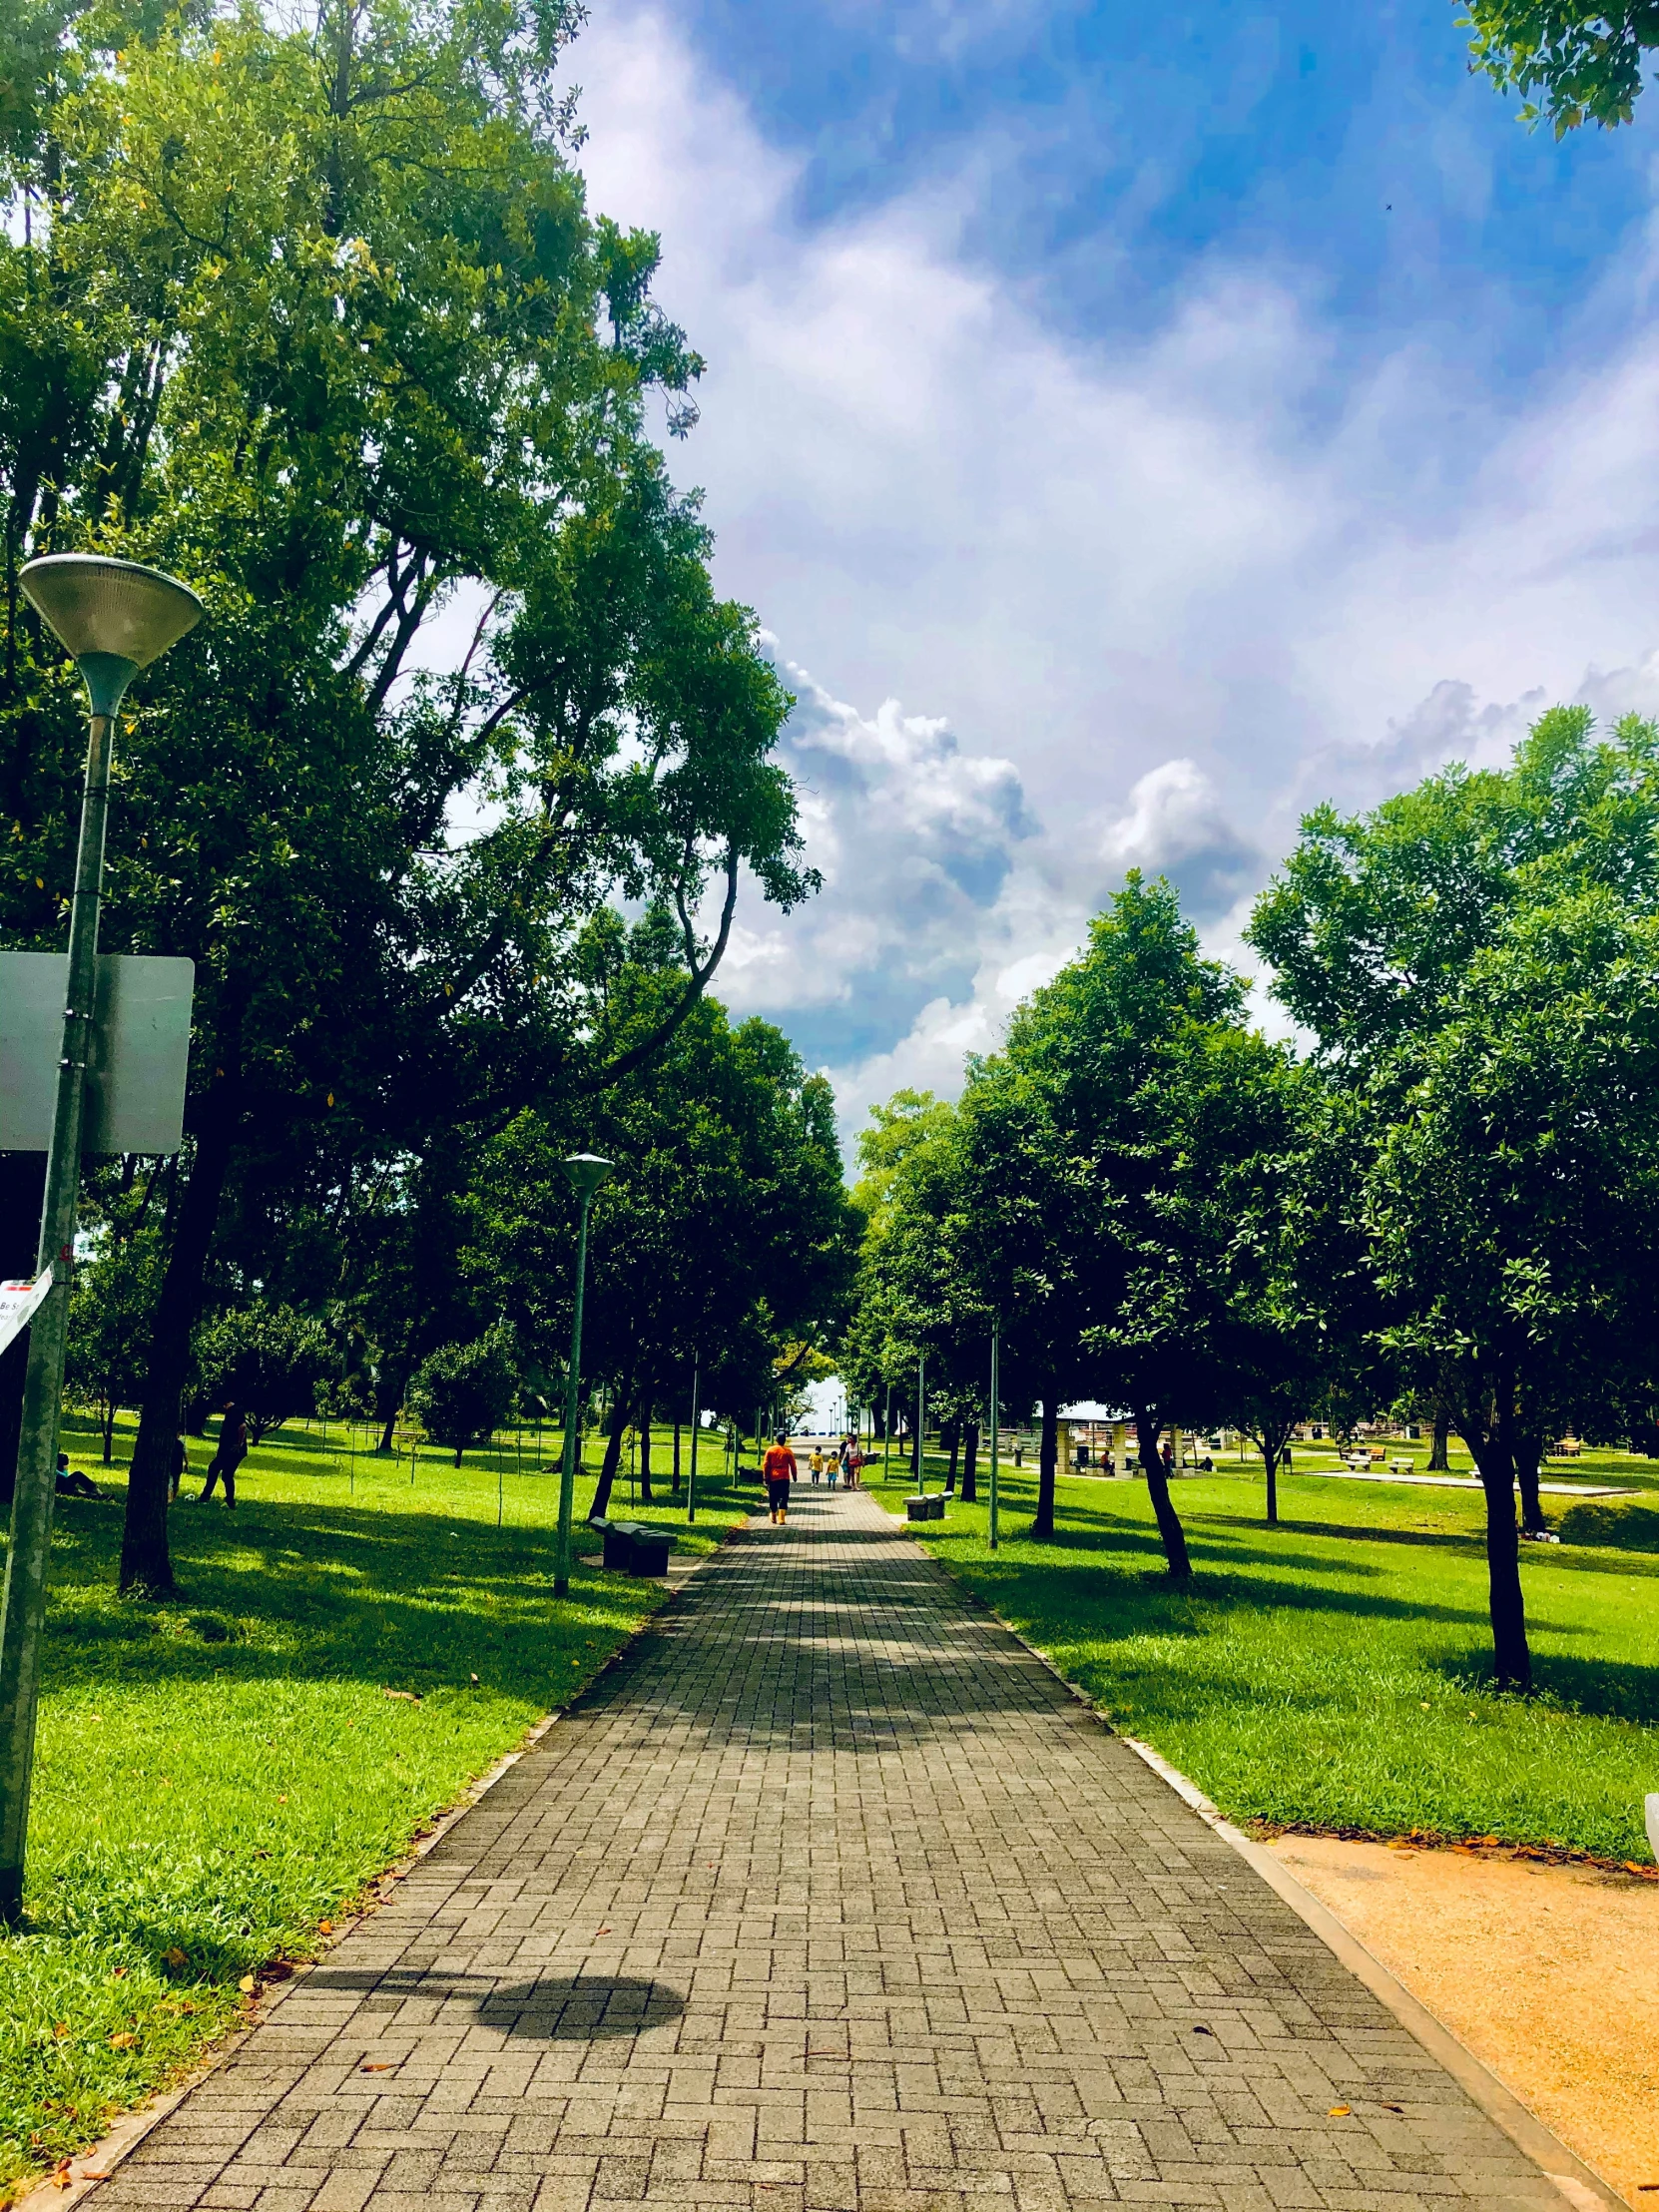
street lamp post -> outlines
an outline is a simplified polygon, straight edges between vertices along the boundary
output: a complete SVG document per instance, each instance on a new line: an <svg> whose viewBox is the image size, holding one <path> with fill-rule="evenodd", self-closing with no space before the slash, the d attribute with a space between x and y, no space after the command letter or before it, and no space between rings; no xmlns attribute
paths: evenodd
<svg viewBox="0 0 1659 2212"><path fill-rule="evenodd" d="M993 1321L990 1354L990 1449L988 1543L990 1549L998 1548L999 1531L999 1321Z"/></svg>
<svg viewBox="0 0 1659 2212"><path fill-rule="evenodd" d="M37 1275L51 1268L53 1283L31 1326L4 1593L0 1606L0 1922L14 1927L20 1919L36 1709L73 1249L77 1225L85 1073L93 1038L98 929L115 719L132 678L185 635L202 616L202 602L187 587L156 569L100 556L63 553L31 561L19 572L22 591L77 664L89 696L89 738L70 922L66 1001L38 1249Z"/></svg>
<svg viewBox="0 0 1659 2212"><path fill-rule="evenodd" d="M914 1452L915 1476L915 1487L918 1494L922 1492L925 1485L924 1468L925 1399L924 1392L925 1355L918 1353L918 1384L915 1445Z"/></svg>
<svg viewBox="0 0 1659 2212"><path fill-rule="evenodd" d="M561 1474L555 1568L555 1596L568 1595L572 1547L572 1523L579 1429L581 1340L589 1214L592 1198L612 1171L613 1163L591 1153L569 1156L562 1164L579 1198L580 1210L573 1307L571 1348L567 1383L564 1446Z"/></svg>
<svg viewBox="0 0 1659 2212"><path fill-rule="evenodd" d="M698 1443L701 1416L700 1407L700 1366L698 1358L694 1356L692 1395L690 1457L688 1488L688 1524L695 1522Z"/></svg>

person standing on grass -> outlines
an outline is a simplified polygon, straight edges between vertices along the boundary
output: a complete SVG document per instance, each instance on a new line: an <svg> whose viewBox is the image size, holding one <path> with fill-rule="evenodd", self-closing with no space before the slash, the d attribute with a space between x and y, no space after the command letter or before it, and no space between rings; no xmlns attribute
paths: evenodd
<svg viewBox="0 0 1659 2212"><path fill-rule="evenodd" d="M170 1502L178 1499L183 1478L190 1472L188 1446L183 1428L177 1432L171 1455L170 1470Z"/></svg>
<svg viewBox="0 0 1659 2212"><path fill-rule="evenodd" d="M223 1480L227 1508L235 1509L235 1479L237 1470L248 1453L249 1446L246 1420L234 1400L226 1404L216 1449L207 1470L204 1490L199 1501L206 1502L213 1494L217 1481Z"/></svg>
<svg viewBox="0 0 1659 2212"><path fill-rule="evenodd" d="M765 1455L763 1473L768 1492L771 1520L774 1525L785 1525L792 1481L798 1474L797 1463L786 1433L780 1433Z"/></svg>

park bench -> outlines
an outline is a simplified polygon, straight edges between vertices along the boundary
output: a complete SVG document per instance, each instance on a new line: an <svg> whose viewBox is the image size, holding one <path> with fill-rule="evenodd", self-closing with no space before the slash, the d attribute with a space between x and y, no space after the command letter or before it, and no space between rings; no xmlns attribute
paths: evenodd
<svg viewBox="0 0 1659 2212"><path fill-rule="evenodd" d="M940 1520L944 1518L945 1497L943 1492L908 1495L905 1500L907 1519L911 1521Z"/></svg>
<svg viewBox="0 0 1659 2212"><path fill-rule="evenodd" d="M1389 1458L1388 1463L1389 1471L1397 1473L1402 1472L1414 1471L1415 1462L1408 1455L1396 1455Z"/></svg>
<svg viewBox="0 0 1659 2212"><path fill-rule="evenodd" d="M659 1578L668 1573L668 1557L674 1540L667 1532L638 1523L612 1520L598 1520L590 1524L603 1538L603 1567L638 1577Z"/></svg>

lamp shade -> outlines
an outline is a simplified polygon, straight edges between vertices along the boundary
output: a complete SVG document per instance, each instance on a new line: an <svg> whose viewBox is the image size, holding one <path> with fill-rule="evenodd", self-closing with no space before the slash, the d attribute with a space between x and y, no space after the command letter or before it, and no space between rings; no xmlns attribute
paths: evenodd
<svg viewBox="0 0 1659 2212"><path fill-rule="evenodd" d="M196 625L205 610L196 593L167 574L144 565L100 555L68 553L44 556L25 564L18 577L25 593L47 625L77 662L89 655L113 656L139 669L150 664Z"/></svg>
<svg viewBox="0 0 1659 2212"><path fill-rule="evenodd" d="M562 1164L579 1197L590 1198L610 1175L615 1163L596 1155L585 1153L567 1157Z"/></svg>

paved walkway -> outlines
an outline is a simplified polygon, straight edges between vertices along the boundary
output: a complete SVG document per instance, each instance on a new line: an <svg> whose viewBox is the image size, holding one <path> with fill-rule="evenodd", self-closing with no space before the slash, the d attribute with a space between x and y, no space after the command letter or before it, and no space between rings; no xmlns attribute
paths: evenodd
<svg viewBox="0 0 1659 2212"><path fill-rule="evenodd" d="M976 1611L867 1497L805 1489L786 1532L759 1525L688 1584L651 1632L443 1840L430 1856L93 2195L94 2212L197 2205L274 2212L594 2212L610 2201L765 2212L1069 2212L1117 2202L1220 2207L1553 2207L1563 2199L1250 1869L1008 1635Z"/></svg>

